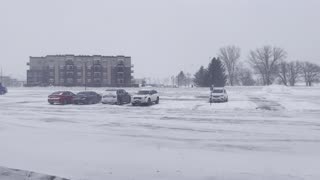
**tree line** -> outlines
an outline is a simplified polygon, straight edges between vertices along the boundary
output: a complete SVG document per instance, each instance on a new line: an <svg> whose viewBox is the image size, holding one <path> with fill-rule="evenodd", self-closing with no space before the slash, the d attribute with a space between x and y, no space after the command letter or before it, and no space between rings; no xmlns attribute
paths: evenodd
<svg viewBox="0 0 320 180"><path fill-rule="evenodd" d="M241 51L239 47L233 46L227 46L219 49L217 56L212 58L207 67L201 66L197 72L195 73L193 78L187 77L182 70L175 78L178 86L188 86L193 82L196 86L203 87L208 87L213 85L217 87L221 87L227 85L233 86L236 85L250 86L255 85L270 85L275 83L290 86L294 86L299 82L304 82L306 86L311 86L315 83L320 81L320 65L306 61L287 61L287 52L282 48L270 46L264 46L250 51L249 54L245 60L241 61Z"/></svg>

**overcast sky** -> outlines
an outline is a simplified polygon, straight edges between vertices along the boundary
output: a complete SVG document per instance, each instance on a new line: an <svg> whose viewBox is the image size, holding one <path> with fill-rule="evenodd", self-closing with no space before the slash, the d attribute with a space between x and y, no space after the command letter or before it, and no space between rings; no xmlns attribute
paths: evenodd
<svg viewBox="0 0 320 180"><path fill-rule="evenodd" d="M28 0L0 0L0 62L5 74L24 79L28 66L26 66L29 56L41 56L59 54L83 54L120 55L131 56L134 66L134 77L167 77L177 73L180 69L193 74L202 65L207 65L210 57L216 56L219 48L228 45L238 45L242 50L242 60L246 60L249 50L266 45L275 45L283 48L288 52L290 60L306 60L320 63L320 0L156 0Z"/></svg>

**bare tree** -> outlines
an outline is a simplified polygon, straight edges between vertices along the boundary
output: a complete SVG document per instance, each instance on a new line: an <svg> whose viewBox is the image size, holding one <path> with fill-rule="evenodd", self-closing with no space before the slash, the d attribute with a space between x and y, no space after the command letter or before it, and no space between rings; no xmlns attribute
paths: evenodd
<svg viewBox="0 0 320 180"><path fill-rule="evenodd" d="M318 81L320 77L320 67L319 65L308 62L304 62L302 66L302 70L304 78L306 85L307 86L312 86L312 83Z"/></svg>
<svg viewBox="0 0 320 180"><path fill-rule="evenodd" d="M226 47L220 48L218 55L219 58L221 59L225 66L227 71L228 79L230 85L233 86L235 82L236 74L236 68L238 61L240 57L240 48L235 46L228 46Z"/></svg>
<svg viewBox="0 0 320 180"><path fill-rule="evenodd" d="M287 53L281 48L268 46L264 46L264 47L251 51L249 55L249 61L252 66L256 72L260 75L264 85L268 85L272 84L272 83L277 76L278 72L278 66L279 62L285 59Z"/></svg>
<svg viewBox="0 0 320 180"><path fill-rule="evenodd" d="M288 86L288 82L289 70L289 64L285 61L283 61L279 64L278 75L282 84L285 84L283 85Z"/></svg>
<svg viewBox="0 0 320 180"><path fill-rule="evenodd" d="M297 61L293 62L291 62L288 64L289 72L289 82L290 86L295 86L296 83L302 71L302 67L301 62Z"/></svg>
<svg viewBox="0 0 320 180"><path fill-rule="evenodd" d="M295 85L302 71L302 67L300 62L298 61L290 62L282 61L279 65L279 72L278 77L279 75L280 80L284 85L289 86L287 85L293 86Z"/></svg>
<svg viewBox="0 0 320 180"><path fill-rule="evenodd" d="M238 73L237 78L239 82L242 86L252 86L256 84L256 82L253 78L253 75L251 70L247 68L243 67L242 67L238 69Z"/></svg>

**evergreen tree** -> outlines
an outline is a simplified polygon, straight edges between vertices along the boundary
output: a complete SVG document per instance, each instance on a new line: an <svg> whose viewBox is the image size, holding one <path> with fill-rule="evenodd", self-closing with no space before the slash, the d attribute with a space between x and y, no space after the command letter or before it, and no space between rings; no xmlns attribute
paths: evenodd
<svg viewBox="0 0 320 180"><path fill-rule="evenodd" d="M213 85L216 87L224 87L226 83L227 79L226 72L225 74L225 69L222 63L219 58L213 58L210 63L208 67L208 84L209 86Z"/></svg>
<svg viewBox="0 0 320 180"><path fill-rule="evenodd" d="M186 77L183 71L179 71L181 72L177 75L177 82L178 86L186 86Z"/></svg>
<svg viewBox="0 0 320 180"><path fill-rule="evenodd" d="M202 65L199 70L195 73L194 78L194 80L193 80L196 86L203 87L207 87L209 86L208 81L208 73L207 69L205 69Z"/></svg>

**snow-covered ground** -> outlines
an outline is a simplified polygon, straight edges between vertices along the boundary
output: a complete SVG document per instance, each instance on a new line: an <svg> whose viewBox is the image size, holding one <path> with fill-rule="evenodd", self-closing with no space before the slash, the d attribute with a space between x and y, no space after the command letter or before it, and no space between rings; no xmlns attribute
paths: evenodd
<svg viewBox="0 0 320 180"><path fill-rule="evenodd" d="M320 87L298 87L292 88L280 86L270 86L268 87L228 87L229 102L209 105L208 100L209 89L196 88L164 89L157 89L161 96L160 104L147 107L134 107L130 105L119 106L98 104L94 105L49 105L46 100L48 95L55 90L71 89L74 93L83 90L83 88L19 88L9 89L9 93L4 96L0 96L0 166L26 170L68 178L84 180L88 179L101 180L109 179L124 180L177 179L230 180L320 180L319 166L320 158ZM89 88L98 92L102 92L104 88ZM128 89L130 93L138 89ZM5 175L0 172L0 178Z"/></svg>
<svg viewBox="0 0 320 180"><path fill-rule="evenodd" d="M50 175L46 175L33 172L29 171L21 170L17 169L13 169L2 167L0 167L0 179L3 180L66 180L65 178L61 178L54 176Z"/></svg>

